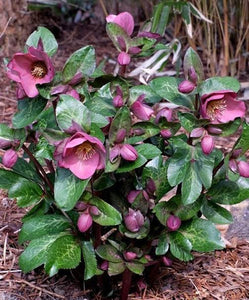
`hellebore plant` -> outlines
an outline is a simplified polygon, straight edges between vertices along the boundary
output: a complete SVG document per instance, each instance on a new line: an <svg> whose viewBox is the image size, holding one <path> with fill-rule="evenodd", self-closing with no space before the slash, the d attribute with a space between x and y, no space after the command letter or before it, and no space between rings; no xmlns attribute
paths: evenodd
<svg viewBox="0 0 249 300"><path fill-rule="evenodd" d="M51 56L56 53L57 43L53 35L46 28L40 27L27 39L27 53L16 53L7 65L7 76L17 82L18 96L18 110L13 117L11 127L0 123L0 146L5 152L1 161L3 166L0 170L0 187L7 190L9 197L15 199L20 207L31 207L22 220L23 224L19 236L19 241L25 248L19 259L19 265L24 272L28 272L42 265L51 277L61 269L81 268L85 280L107 273L110 277L123 273L121 299L126 299L130 288L132 273L140 284L147 269L171 266L175 259L186 261L193 259L192 251L206 252L221 249L225 246L215 225L232 223L232 215L222 205L239 203L249 197L249 166L245 154L249 147L249 127L245 120L246 107L243 101L238 100L239 83L236 79L228 77L214 77L205 79L202 64L197 53L191 47L186 51L183 61L183 71L186 77L155 77L147 85L139 84L135 78L126 78L123 70L122 75L108 76L95 64L95 52L93 46L85 46L71 55L61 71L54 72ZM107 32L119 50L127 53L133 47L139 47L143 56L149 56L155 49L163 46L153 34L131 39L134 27L133 18L127 13L122 13L117 16L108 16ZM215 145L219 137L226 137L237 132L237 139L228 150L217 149ZM22 90L23 97L19 97Z"/></svg>

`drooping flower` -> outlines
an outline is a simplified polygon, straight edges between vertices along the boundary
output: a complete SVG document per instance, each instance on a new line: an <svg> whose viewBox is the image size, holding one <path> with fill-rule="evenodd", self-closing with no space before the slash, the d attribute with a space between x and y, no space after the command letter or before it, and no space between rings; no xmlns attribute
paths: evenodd
<svg viewBox="0 0 249 300"><path fill-rule="evenodd" d="M123 12L117 15L113 15L113 14L107 16L106 19L107 23L114 23L120 26L129 36L133 33L134 27L134 21L133 17L130 13L126 12Z"/></svg>
<svg viewBox="0 0 249 300"><path fill-rule="evenodd" d="M160 119L163 118L165 118L169 123L172 119L172 114L173 114L172 110L166 107L162 108L161 111L160 109L156 115L155 122L155 123L159 123Z"/></svg>
<svg viewBox="0 0 249 300"><path fill-rule="evenodd" d="M79 231L84 232L86 232L92 225L93 219L92 221L92 216L88 213L87 212L85 213L84 211L83 215L82 213L78 219L77 224Z"/></svg>
<svg viewBox="0 0 249 300"><path fill-rule="evenodd" d="M240 175L241 176L247 178L249 178L249 163L244 161L239 161L238 164L238 171Z"/></svg>
<svg viewBox="0 0 249 300"><path fill-rule="evenodd" d="M110 151L110 161L112 162L119 156L120 156L124 159L128 161L134 161L137 159L138 155L138 154L136 150L132 145L128 144L116 144Z"/></svg>
<svg viewBox="0 0 249 300"><path fill-rule="evenodd" d="M12 168L15 164L18 158L18 156L15 150L11 149L10 149L8 150L7 150L4 154L2 158L2 163L5 167L10 168Z"/></svg>
<svg viewBox="0 0 249 300"><path fill-rule="evenodd" d="M39 48L29 47L28 49L28 53L16 53L6 67L8 68L7 75L9 78L21 84L22 87L26 95L31 98L35 97L40 93L35 85L40 84L48 83L52 81L55 73L54 68L52 62L47 53ZM23 97L23 90L21 94L20 92L16 95L19 97Z"/></svg>
<svg viewBox="0 0 249 300"><path fill-rule="evenodd" d="M105 154L106 152L104 147L100 140L87 134L83 132L77 132L71 137L65 139L58 144L57 144L54 156L57 161L60 167L68 168L74 175L81 179L86 179L91 177L95 172L97 170L105 168Z"/></svg>
<svg viewBox="0 0 249 300"><path fill-rule="evenodd" d="M181 225L181 221L180 218L174 215L170 215L167 220L166 223L167 226L170 231L174 231L178 230Z"/></svg>
<svg viewBox="0 0 249 300"><path fill-rule="evenodd" d="M245 116L246 108L244 101L237 100L237 94L231 90L222 90L218 91L212 93L203 95L201 98L201 105L200 112L203 118L209 119L213 124L226 123L233 120L238 117L242 118Z"/></svg>
<svg viewBox="0 0 249 300"><path fill-rule="evenodd" d="M131 106L131 110L137 118L144 121L148 121L154 112L154 110L149 106L143 103L144 101L145 96L144 95L140 95L137 99Z"/></svg>
<svg viewBox="0 0 249 300"><path fill-rule="evenodd" d="M196 85L192 82L188 80L185 80L181 82L178 86L178 91L182 93L189 93L193 91L195 89Z"/></svg>
<svg viewBox="0 0 249 300"><path fill-rule="evenodd" d="M204 154L209 155L213 150L215 145L214 143L214 139L213 137L209 135L206 135L202 138L201 143L201 147Z"/></svg>
<svg viewBox="0 0 249 300"><path fill-rule="evenodd" d="M130 208L129 207L129 211L127 215L125 216L124 221L126 226L128 230L132 232L136 232L140 230L140 229L144 224L144 217L140 211L138 210L136 211Z"/></svg>

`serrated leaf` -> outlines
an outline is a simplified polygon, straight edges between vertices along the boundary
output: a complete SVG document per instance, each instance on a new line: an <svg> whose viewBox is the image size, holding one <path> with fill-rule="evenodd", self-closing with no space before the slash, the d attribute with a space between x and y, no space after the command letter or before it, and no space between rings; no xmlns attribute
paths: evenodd
<svg viewBox="0 0 249 300"><path fill-rule="evenodd" d="M58 48L58 45L56 40L52 32L47 29L48 28L42 27L38 27L38 29L31 34L27 40L26 43L27 46L32 46L36 48L38 44L39 39L41 38L43 45L44 51L50 56L54 55L56 52Z"/></svg>
<svg viewBox="0 0 249 300"><path fill-rule="evenodd" d="M92 242L88 241L83 241L82 244L82 252L84 260L85 265L84 274L84 280L87 280L91 278L95 275L96 275L97 269L97 262L94 249Z"/></svg>
<svg viewBox="0 0 249 300"><path fill-rule="evenodd" d="M190 46L186 52L184 58L183 66L184 68L184 72L185 78L187 78L189 77L189 73L188 73L191 67L193 67L196 73L198 78L198 82L201 82L204 78L204 74L203 65L199 56L196 51L194 51Z"/></svg>
<svg viewBox="0 0 249 300"><path fill-rule="evenodd" d="M204 216L209 220L216 224L229 224L233 222L233 218L230 212L224 208L210 201L205 201L205 202L202 207L201 210Z"/></svg>
<svg viewBox="0 0 249 300"><path fill-rule="evenodd" d="M26 221L23 225L20 233L19 234L19 243L22 243L28 240L32 240L41 237L45 235L50 235L58 233L63 231L68 228L70 228L70 224L68 220L63 216L59 215L43 215L41 216L37 216Z"/></svg>
<svg viewBox="0 0 249 300"><path fill-rule="evenodd" d="M192 259L193 259L193 257L191 253L190 253L192 249L192 245L190 241L183 235L179 232L170 232L169 235L170 247L170 251L173 256L183 261L188 261Z"/></svg>
<svg viewBox="0 0 249 300"><path fill-rule="evenodd" d="M13 116L12 121L14 127L17 128L22 128L30 124L37 119L38 116L43 110L46 106L47 102L48 101L43 98L39 96L35 98L25 98L19 101L18 102L18 112Z"/></svg>
<svg viewBox="0 0 249 300"><path fill-rule="evenodd" d="M145 157L147 159L152 159L160 155L161 154L161 150L158 149L155 145L147 143L143 143L135 147L138 153Z"/></svg>
<svg viewBox="0 0 249 300"><path fill-rule="evenodd" d="M225 245L224 244L224 243L221 239L220 233L215 227L212 222L202 219L193 219L191 222L181 226L182 227L178 230L191 242L192 246L192 249L201 252L205 252L223 249Z"/></svg>
<svg viewBox="0 0 249 300"><path fill-rule="evenodd" d="M56 110L56 118L59 126L61 130L63 130L67 129L72 126L72 121L78 123L81 127L87 131L90 129L91 120L90 118L91 116L89 111L81 102L69 95L60 95L60 100L57 105Z"/></svg>
<svg viewBox="0 0 249 300"><path fill-rule="evenodd" d="M57 239L63 235L61 234L57 234L53 235L46 235L44 236L31 241L28 246L20 256L19 259L19 265L23 272L27 273L28 272L38 267L46 262L47 258L48 250L49 248L53 243Z"/></svg>
<svg viewBox="0 0 249 300"><path fill-rule="evenodd" d="M126 267L133 273L140 275L142 275L145 268L144 264L138 262L132 261L134 262L126 262Z"/></svg>
<svg viewBox="0 0 249 300"><path fill-rule="evenodd" d="M178 91L178 86L180 82L177 78L173 77L160 77L155 79L151 80L150 84L149 84L154 92L158 95L167 100L177 105L186 107L192 109L194 109L194 104L193 99L189 96Z"/></svg>
<svg viewBox="0 0 249 300"><path fill-rule="evenodd" d="M59 269L72 269L78 266L81 260L81 249L79 243L74 236L70 235L66 235L61 237L60 237L50 246L48 250L47 257L45 265L45 271L51 276L56 275L54 274L58 273Z"/></svg>
<svg viewBox="0 0 249 300"><path fill-rule="evenodd" d="M54 194L55 200L58 206L62 209L66 211L71 210L75 205L84 191L90 179L82 180L77 177L67 169L61 168L57 168L56 175L55 174Z"/></svg>
<svg viewBox="0 0 249 300"><path fill-rule="evenodd" d="M84 76L90 76L92 75L94 71L96 66L95 55L95 49L91 46L86 46L74 52L69 58L66 62L62 73L64 82L67 82L71 80L77 73L81 73Z"/></svg>
<svg viewBox="0 0 249 300"><path fill-rule="evenodd" d="M39 202L43 194L43 192L38 184L35 183L24 178L21 178L13 184L11 186L9 189L8 196L11 198L16 198L18 206L20 207L24 207L29 206L35 203Z"/></svg>
<svg viewBox="0 0 249 300"><path fill-rule="evenodd" d="M213 93L217 91L224 90L231 90L235 92L236 93L238 92L240 88L240 84L238 80L234 78L230 77L213 77L206 80L202 83L200 84L199 89L199 93L201 97L206 94Z"/></svg>
<svg viewBox="0 0 249 300"><path fill-rule="evenodd" d="M118 250L114 247L110 245L101 245L96 249L96 253L103 259L108 261L109 262L117 263L122 262L122 259Z"/></svg>

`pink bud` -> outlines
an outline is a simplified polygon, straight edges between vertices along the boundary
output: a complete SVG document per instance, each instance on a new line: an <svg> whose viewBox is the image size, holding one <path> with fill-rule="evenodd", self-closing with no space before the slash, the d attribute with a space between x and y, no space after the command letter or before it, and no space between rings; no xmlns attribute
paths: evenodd
<svg viewBox="0 0 249 300"><path fill-rule="evenodd" d="M172 265L172 260L169 258L165 256L161 258L163 259L162 260L164 264L164 265L168 267Z"/></svg>
<svg viewBox="0 0 249 300"><path fill-rule="evenodd" d="M197 84L198 78L197 74L194 68L193 69L192 65L188 71L189 73L189 77L190 81L191 81L195 84Z"/></svg>
<svg viewBox="0 0 249 300"><path fill-rule="evenodd" d="M121 52L118 56L118 60L117 58L119 64L122 65L127 65L129 64L131 59L129 54L125 52Z"/></svg>
<svg viewBox="0 0 249 300"><path fill-rule="evenodd" d="M210 134L218 135L222 133L222 129L215 127L208 127L207 130Z"/></svg>
<svg viewBox="0 0 249 300"><path fill-rule="evenodd" d="M190 137L193 138L198 138L202 136L204 134L205 130L202 128L196 128L192 130L190 134Z"/></svg>
<svg viewBox="0 0 249 300"><path fill-rule="evenodd" d="M109 264L109 262L107 261L103 261L101 265L100 264L100 269L104 271L108 270Z"/></svg>
<svg viewBox="0 0 249 300"><path fill-rule="evenodd" d="M146 190L149 194L154 195L154 194L156 190L156 186L154 180L153 181L150 177L147 182L146 189Z"/></svg>
<svg viewBox="0 0 249 300"><path fill-rule="evenodd" d="M68 84L71 85L75 85L79 83L80 83L83 78L83 76L82 72L79 72L75 74L73 78L72 78Z"/></svg>
<svg viewBox="0 0 249 300"><path fill-rule="evenodd" d="M127 197L128 202L132 204L140 193L142 192L138 190L133 190L131 191L130 191Z"/></svg>
<svg viewBox="0 0 249 300"><path fill-rule="evenodd" d="M124 144L122 145L121 146L120 153L121 157L128 161L135 161L137 159L138 155L138 154L135 148L129 144Z"/></svg>
<svg viewBox="0 0 249 300"><path fill-rule="evenodd" d="M80 201L78 202L77 203L75 207L77 210L81 211L85 210L90 206L84 202Z"/></svg>
<svg viewBox="0 0 249 300"><path fill-rule="evenodd" d="M204 154L208 155L213 151L214 147L214 138L212 136L208 135L207 135L203 137L201 141L201 147Z"/></svg>
<svg viewBox="0 0 249 300"><path fill-rule="evenodd" d="M237 163L235 159L230 159L229 162L229 168L230 168L232 172L236 173L238 169Z"/></svg>
<svg viewBox="0 0 249 300"><path fill-rule="evenodd" d="M145 289L146 287L147 289L147 285L143 279L140 279L137 283L137 284L139 291L141 291Z"/></svg>
<svg viewBox="0 0 249 300"><path fill-rule="evenodd" d="M240 176L247 178L249 178L249 163L244 161L239 161L238 164L238 169Z"/></svg>
<svg viewBox="0 0 249 300"><path fill-rule="evenodd" d="M124 251L124 255L123 253L125 259L128 261L130 261L136 258L137 256L137 254L133 252L129 251L125 252Z"/></svg>
<svg viewBox="0 0 249 300"><path fill-rule="evenodd" d="M7 168L12 168L15 164L18 158L17 152L12 149L10 149L6 151L5 152L2 158L2 164Z"/></svg>
<svg viewBox="0 0 249 300"><path fill-rule="evenodd" d="M84 213L82 214L81 214L78 220L77 224L79 231L84 232L86 232L92 225L92 218L90 214L88 213Z"/></svg>
<svg viewBox="0 0 249 300"><path fill-rule="evenodd" d="M144 134L145 132L145 130L141 128L134 128L136 129L132 129L131 134L134 135L138 136Z"/></svg>
<svg viewBox="0 0 249 300"><path fill-rule="evenodd" d="M162 129L160 132L161 136L166 139L171 137L172 135L171 131L169 130L171 129Z"/></svg>
<svg viewBox="0 0 249 300"><path fill-rule="evenodd" d="M137 47L130 47L128 51L130 54L137 54L141 52L141 49Z"/></svg>
<svg viewBox="0 0 249 300"><path fill-rule="evenodd" d="M80 100L80 96L78 92L74 89L70 89L65 93L68 95L69 95L78 100Z"/></svg>
<svg viewBox="0 0 249 300"><path fill-rule="evenodd" d="M95 206L91 206L89 210L90 214L94 216L96 216L100 215L100 213L99 209Z"/></svg>
<svg viewBox="0 0 249 300"><path fill-rule="evenodd" d="M154 110L149 106L143 103L143 98L139 97L138 98L131 106L131 109L135 116L141 120L146 121L148 121L154 112Z"/></svg>
<svg viewBox="0 0 249 300"><path fill-rule="evenodd" d="M242 149L236 149L232 152L232 156L231 157L236 159L237 158L241 155L242 151Z"/></svg>
<svg viewBox="0 0 249 300"><path fill-rule="evenodd" d="M134 232L138 232L143 225L144 223L144 218L140 211L134 211L133 209L129 209L129 213L125 216L124 221L126 226L129 231Z"/></svg>
<svg viewBox="0 0 249 300"><path fill-rule="evenodd" d="M161 36L160 34L146 31L143 31L138 33L138 37L144 37L156 39L160 38Z"/></svg>
<svg viewBox="0 0 249 300"><path fill-rule="evenodd" d="M123 102L122 96L118 95L113 98L113 103L114 107L118 108L122 107L124 103Z"/></svg>
<svg viewBox="0 0 249 300"><path fill-rule="evenodd" d="M172 119L172 110L168 108L164 108L160 110L157 114L155 119L155 123L159 123L160 119L163 118L165 118L169 123Z"/></svg>
<svg viewBox="0 0 249 300"><path fill-rule="evenodd" d="M181 82L178 87L178 91L182 93L189 93L193 91L195 89L196 85L192 82L188 80L185 80Z"/></svg>
<svg viewBox="0 0 249 300"><path fill-rule="evenodd" d="M174 215L170 215L167 220L166 224L169 230L171 231L175 231L181 226L181 222L180 218Z"/></svg>
<svg viewBox="0 0 249 300"><path fill-rule="evenodd" d="M116 136L115 143L121 143L123 142L127 132L126 133L126 129L122 128L123 129L119 129Z"/></svg>
<svg viewBox="0 0 249 300"><path fill-rule="evenodd" d="M114 161L118 156L119 158L120 152L120 144L115 145L113 148L110 149L109 158L111 162L115 162Z"/></svg>
<svg viewBox="0 0 249 300"><path fill-rule="evenodd" d="M142 192L143 196L145 199L145 200L149 201L149 196L147 192L145 191L147 190L143 190Z"/></svg>

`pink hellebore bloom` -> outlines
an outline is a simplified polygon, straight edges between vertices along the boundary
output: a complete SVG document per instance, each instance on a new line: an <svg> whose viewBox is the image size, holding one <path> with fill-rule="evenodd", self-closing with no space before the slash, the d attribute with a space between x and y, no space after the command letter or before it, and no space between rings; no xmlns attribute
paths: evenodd
<svg viewBox="0 0 249 300"><path fill-rule="evenodd" d="M82 213L78 219L77 224L79 231L84 232L86 232L92 225L92 221L93 223L91 215L88 213L83 213L83 215Z"/></svg>
<svg viewBox="0 0 249 300"><path fill-rule="evenodd" d="M52 81L55 74L51 59L49 57L46 52L42 51L41 49L37 49L33 47L29 47L28 53L16 53L6 67L8 68L7 75L9 78L21 84L22 87L26 95L31 98L36 97L39 93L36 84L41 84L48 83ZM20 89L17 95L19 97L23 96L23 91L21 92Z"/></svg>
<svg viewBox="0 0 249 300"><path fill-rule="evenodd" d="M244 161L239 161L238 164L238 171L240 175L241 176L247 178L249 178L249 163Z"/></svg>
<svg viewBox="0 0 249 300"><path fill-rule="evenodd" d="M173 114L172 110L166 107L162 109L157 113L155 120L155 123L159 123L160 119L163 118L165 118L169 123L172 119L172 114Z"/></svg>
<svg viewBox="0 0 249 300"><path fill-rule="evenodd" d="M120 26L129 36L133 33L134 27L134 21L133 17L130 13L126 12L123 12L117 15L113 15L113 14L107 16L106 19L107 23L114 23Z"/></svg>
<svg viewBox="0 0 249 300"><path fill-rule="evenodd" d="M203 95L201 98L201 105L200 112L203 118L210 119L213 124L226 123L233 120L238 117L245 117L246 108L245 103L236 99L237 94L231 90L223 90L217 91L212 93Z"/></svg>
<svg viewBox="0 0 249 300"><path fill-rule="evenodd" d="M137 159L138 155L138 154L135 148L129 144L116 144L110 151L110 161L112 162L119 156L120 156L124 159L128 161L134 161Z"/></svg>
<svg viewBox="0 0 249 300"><path fill-rule="evenodd" d="M124 221L126 226L129 231L134 232L138 232L140 229L144 224L144 217L140 211L138 210L136 211L130 208L129 209L129 213L125 216Z"/></svg>
<svg viewBox="0 0 249 300"><path fill-rule="evenodd" d="M206 135L202 138L201 143L201 147L204 154L208 155L213 151L214 147L214 139L213 137L209 135Z"/></svg>
<svg viewBox="0 0 249 300"><path fill-rule="evenodd" d="M103 145L100 140L87 134L83 132L77 132L71 137L64 140L57 145L54 155L60 167L68 168L74 175L81 179L88 179L94 174L96 170L103 169L105 168L105 155L106 151Z"/></svg>
<svg viewBox="0 0 249 300"><path fill-rule="evenodd" d="M140 95L137 100L131 105L131 110L137 118L144 121L148 121L154 112L154 110L149 106L143 103L144 99L144 95Z"/></svg>
<svg viewBox="0 0 249 300"><path fill-rule="evenodd" d="M8 168L12 168L15 164L18 158L17 152L12 149L10 149L8 150L4 153L2 160L2 163L4 166Z"/></svg>
<svg viewBox="0 0 249 300"><path fill-rule="evenodd" d="M130 55L127 53L123 51L119 53L118 58L118 60L117 58L119 64L122 65L128 65L130 63L131 59Z"/></svg>

